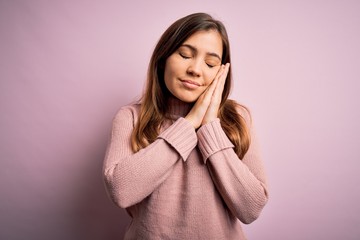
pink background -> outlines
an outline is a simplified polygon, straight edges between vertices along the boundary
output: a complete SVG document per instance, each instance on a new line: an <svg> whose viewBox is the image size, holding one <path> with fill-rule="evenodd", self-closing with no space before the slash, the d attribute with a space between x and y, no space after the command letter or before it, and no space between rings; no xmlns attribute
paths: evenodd
<svg viewBox="0 0 360 240"><path fill-rule="evenodd" d="M360 189L359 185L360 149L360 98L360 1L205 1L149 1L145 4L136 0L125 3L118 1L11 1L1 0L0 5L0 117L0 239L121 239L129 219L124 210L115 207L107 197L102 181L101 167L113 117L119 107L135 99L141 94L149 58L155 44L166 27L178 18L193 12L205 11L222 20L227 27L232 46L233 70L236 85L231 96L251 108L262 147L264 160L270 183L270 200L259 219L245 228L249 239L360 239Z"/></svg>

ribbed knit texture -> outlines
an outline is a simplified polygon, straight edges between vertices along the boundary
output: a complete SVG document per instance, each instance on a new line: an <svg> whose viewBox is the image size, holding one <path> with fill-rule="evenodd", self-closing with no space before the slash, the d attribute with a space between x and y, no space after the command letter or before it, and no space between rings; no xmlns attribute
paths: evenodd
<svg viewBox="0 0 360 240"><path fill-rule="evenodd" d="M103 170L106 185L110 197L119 207L126 208L132 219L124 239L229 239L246 239L239 222L250 223L256 219L268 200L266 179L256 140L252 130L252 140L249 150L242 161L238 158L233 149L233 145L221 128L219 118L199 128L197 132L188 121L184 118L192 106L172 98L169 102L173 119L166 122L155 142L136 153L132 152L130 139L132 131L137 120L140 106L136 104L129 105L121 108L114 118L111 137L105 157ZM239 113L244 115L245 111Z"/></svg>
<svg viewBox="0 0 360 240"><path fill-rule="evenodd" d="M183 161L186 161L191 151L193 150L197 143L197 138L192 127L190 123L183 118L179 118L176 122L173 123L172 127L167 129L163 132L160 134L158 138L161 138L165 140L178 151L179 155L182 157ZM173 129L180 129L183 131L173 131Z"/></svg>
<svg viewBox="0 0 360 240"><path fill-rule="evenodd" d="M206 163L206 160L213 154L224 149L230 148L234 147L234 146L228 138L225 133L222 129L220 123L220 121L221 120L217 119L205 125L201 128L198 130L197 134L199 139L199 143L198 146L203 156L204 163Z"/></svg>

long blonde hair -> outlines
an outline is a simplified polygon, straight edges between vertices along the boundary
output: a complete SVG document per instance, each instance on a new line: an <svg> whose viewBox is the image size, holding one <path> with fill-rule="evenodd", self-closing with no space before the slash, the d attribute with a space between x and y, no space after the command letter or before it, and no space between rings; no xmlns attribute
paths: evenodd
<svg viewBox="0 0 360 240"><path fill-rule="evenodd" d="M184 41L193 34L198 31L205 30L215 30L219 32L222 38L223 45L222 64L230 62L230 49L229 42L226 30L223 24L219 21L214 19L209 15L205 13L194 13L178 20L171 25L163 34L157 44L151 57L148 69L145 91L142 97L139 118L132 133L131 142L133 151L136 152L154 142L158 136L160 128L167 116L169 110L167 103L168 99L171 94L165 86L164 77L164 72L166 59L174 52L175 52ZM229 71L225 84L219 111L219 117L222 128L235 147L234 150L241 160L249 148L250 142L250 134L243 116L238 113L238 109L242 108L250 115L247 108L228 98L231 89L232 79L231 72Z"/></svg>

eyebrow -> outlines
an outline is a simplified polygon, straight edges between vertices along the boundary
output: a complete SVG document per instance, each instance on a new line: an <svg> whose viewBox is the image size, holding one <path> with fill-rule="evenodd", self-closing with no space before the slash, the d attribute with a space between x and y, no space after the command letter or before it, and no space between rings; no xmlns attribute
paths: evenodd
<svg viewBox="0 0 360 240"><path fill-rule="evenodd" d="M183 44L179 47L184 47L182 46L190 48L192 51L197 52L199 51L193 46L188 44ZM221 57L217 54L212 52L208 52L205 54L216 57L217 58L221 61L222 61Z"/></svg>

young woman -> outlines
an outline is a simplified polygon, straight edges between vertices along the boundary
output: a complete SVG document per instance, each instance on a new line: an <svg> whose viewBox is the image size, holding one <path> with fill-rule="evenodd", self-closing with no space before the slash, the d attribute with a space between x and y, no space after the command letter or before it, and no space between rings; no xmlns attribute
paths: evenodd
<svg viewBox="0 0 360 240"><path fill-rule="evenodd" d="M130 214L132 221L126 232L125 239L245 239L240 222L247 224L256 219L268 200L266 178L256 142L253 135L249 113L246 108L228 99L231 85L229 40L225 28L221 22L204 13L196 13L177 20L164 32L155 48L149 64L147 83L143 97L139 102L121 108L114 118L111 137L105 158L103 172L108 192L114 202Z"/></svg>

